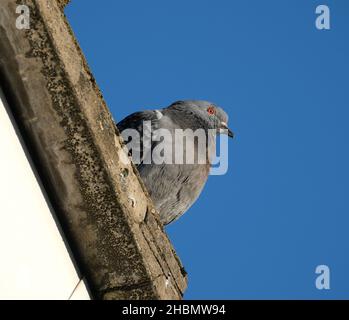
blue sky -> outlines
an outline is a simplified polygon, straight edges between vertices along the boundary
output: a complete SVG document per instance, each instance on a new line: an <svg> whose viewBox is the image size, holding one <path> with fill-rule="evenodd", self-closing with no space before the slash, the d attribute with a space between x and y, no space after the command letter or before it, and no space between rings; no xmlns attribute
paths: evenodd
<svg viewBox="0 0 349 320"><path fill-rule="evenodd" d="M229 172L222 176L211 176L200 198L182 218L166 229L189 275L189 285L185 299L318 299L349 298L349 164L349 43L349 2L345 0L327 1L297 0L234 0L179 0L175 1L153 0L143 1L75 0L66 8L66 13L113 116L118 120L137 110L164 107L179 99L202 99L212 101L223 107L230 116L230 126L237 135L229 144ZM327 4L331 11L331 30L316 30L315 25L315 7L320 4ZM315 286L315 267L321 264L329 265L331 273L331 290L318 290Z"/></svg>

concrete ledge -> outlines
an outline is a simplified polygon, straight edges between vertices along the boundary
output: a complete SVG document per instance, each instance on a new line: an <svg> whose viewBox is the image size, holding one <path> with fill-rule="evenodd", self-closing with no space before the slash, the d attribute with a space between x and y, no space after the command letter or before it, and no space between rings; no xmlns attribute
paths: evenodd
<svg viewBox="0 0 349 320"><path fill-rule="evenodd" d="M86 277L94 297L98 299L181 299L187 284L186 273L160 223L156 212L132 164L123 165L120 159L127 157L121 149L120 139L112 118L61 9L66 1L40 0L17 1L13 0L2 0L0 6L0 80L12 110L35 162L37 168L70 244L82 275ZM17 30L15 24L17 3L29 5L30 11L30 30Z"/></svg>
<svg viewBox="0 0 349 320"><path fill-rule="evenodd" d="M61 9L63 10L66 5L71 1L69 0L56 0Z"/></svg>

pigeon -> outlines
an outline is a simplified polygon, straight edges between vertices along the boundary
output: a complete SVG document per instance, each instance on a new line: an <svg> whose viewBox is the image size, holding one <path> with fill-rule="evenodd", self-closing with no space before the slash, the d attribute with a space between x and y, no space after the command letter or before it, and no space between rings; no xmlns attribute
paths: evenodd
<svg viewBox="0 0 349 320"><path fill-rule="evenodd" d="M140 140L138 147L139 154L135 164L154 204L160 215L160 219L164 226L176 220L185 213L198 198L208 178L212 161L212 154L216 155L216 142L214 137L209 137L211 133L224 133L233 138L233 132L227 127L228 117L223 109L211 102L199 100L176 101L167 108L137 112L128 116L116 125L122 136L126 147L130 144L132 138L127 133L128 129L133 129L139 134ZM185 141L183 145L183 152L184 162L175 162L176 153L173 148L173 144L177 141L174 137L176 130L188 130L203 130L206 136L205 148L200 149L197 139L191 138L192 148L187 148ZM164 139L148 139L152 132L166 130L174 138L164 144L173 152L169 157L172 162L166 161L160 163L149 157ZM133 161L137 158L134 151L138 148L127 148ZM194 162L185 162L186 154L194 156ZM151 143L146 143L147 138ZM205 160L200 162L199 158ZM143 146L147 144L147 149Z"/></svg>

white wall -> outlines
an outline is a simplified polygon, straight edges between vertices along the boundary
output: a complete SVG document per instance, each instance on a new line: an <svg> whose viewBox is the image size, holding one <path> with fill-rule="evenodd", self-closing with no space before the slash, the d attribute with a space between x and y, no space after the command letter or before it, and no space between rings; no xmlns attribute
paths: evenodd
<svg viewBox="0 0 349 320"><path fill-rule="evenodd" d="M4 106L5 102L0 90L0 299L89 299L85 284L81 282L75 269L51 212L25 154L22 146Z"/></svg>

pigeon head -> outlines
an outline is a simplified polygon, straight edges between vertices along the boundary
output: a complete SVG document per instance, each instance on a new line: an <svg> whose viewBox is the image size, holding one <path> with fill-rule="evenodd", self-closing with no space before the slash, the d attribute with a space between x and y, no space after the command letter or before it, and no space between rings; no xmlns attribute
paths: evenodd
<svg viewBox="0 0 349 320"><path fill-rule="evenodd" d="M173 104L168 108L173 108L179 111L184 112L189 119L194 117L196 122L197 126L206 129L216 129L220 133L227 133L229 137L234 137L234 133L228 128L228 116L224 110L218 106L213 103L207 101L201 100L187 100L185 101L178 101Z"/></svg>

